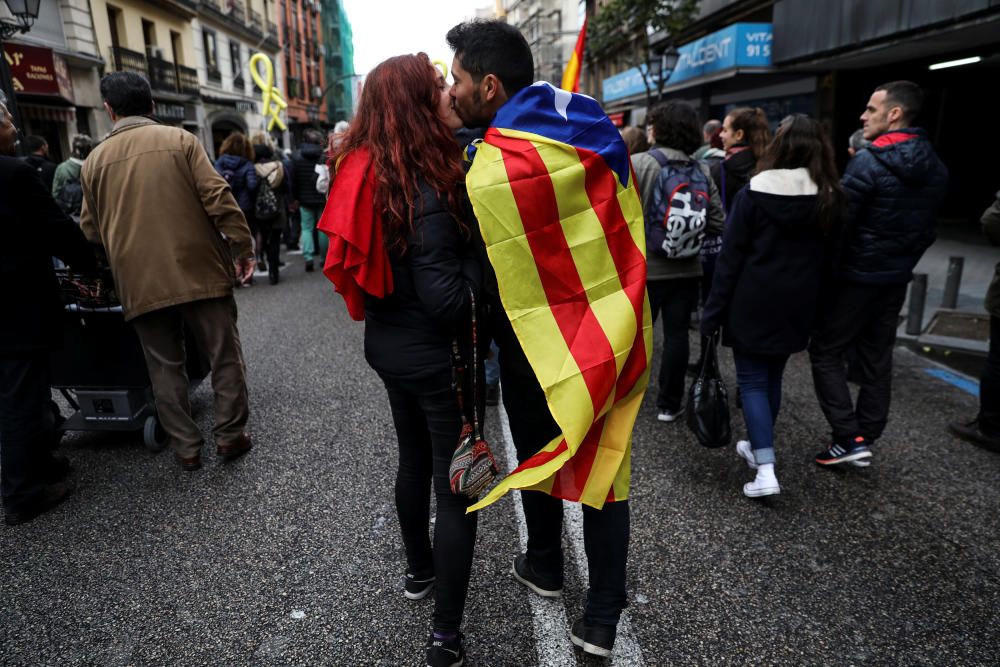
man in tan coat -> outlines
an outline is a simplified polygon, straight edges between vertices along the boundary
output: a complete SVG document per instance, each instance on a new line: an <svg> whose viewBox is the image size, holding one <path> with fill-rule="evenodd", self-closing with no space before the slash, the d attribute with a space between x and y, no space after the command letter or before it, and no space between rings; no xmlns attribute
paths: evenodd
<svg viewBox="0 0 1000 667"><path fill-rule="evenodd" d="M195 136L182 129L160 125L146 117L154 109L149 83L135 73L114 72L101 79L101 93L115 129L90 155L80 175L84 194L80 223L87 238L105 246L126 319L133 324L143 347L160 421L172 442L176 458L185 471L200 468L203 437L190 414L184 333L185 327L210 362L215 403L215 438L219 457L233 459L252 448L244 429L248 418L248 398L233 289L235 282L245 283L253 275L255 259L249 227L224 178L216 172Z"/></svg>

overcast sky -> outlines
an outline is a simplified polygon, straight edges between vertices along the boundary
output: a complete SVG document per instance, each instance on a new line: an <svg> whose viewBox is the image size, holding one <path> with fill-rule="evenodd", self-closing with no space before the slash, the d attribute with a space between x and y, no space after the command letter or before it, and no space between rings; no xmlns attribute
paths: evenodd
<svg viewBox="0 0 1000 667"><path fill-rule="evenodd" d="M432 60L439 59L450 65L453 56L444 39L446 32L455 24L474 17L477 8L494 6L493 0L436 0L424 3L407 0L344 0L344 6L352 26L355 64L355 72L362 75L374 68L380 62L392 56L423 51L427 53Z"/></svg>

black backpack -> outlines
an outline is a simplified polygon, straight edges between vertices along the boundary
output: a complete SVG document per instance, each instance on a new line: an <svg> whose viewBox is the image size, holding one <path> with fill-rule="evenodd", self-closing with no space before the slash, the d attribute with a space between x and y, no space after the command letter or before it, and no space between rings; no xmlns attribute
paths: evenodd
<svg viewBox="0 0 1000 667"><path fill-rule="evenodd" d="M260 177L254 205L254 213L256 220L265 222L273 220L280 215L280 206L277 195L269 184L269 175ZM279 166L275 169L283 168Z"/></svg>
<svg viewBox="0 0 1000 667"><path fill-rule="evenodd" d="M74 178L66 181L58 193L56 200L59 206L69 215L80 215L83 198L82 184L78 178Z"/></svg>

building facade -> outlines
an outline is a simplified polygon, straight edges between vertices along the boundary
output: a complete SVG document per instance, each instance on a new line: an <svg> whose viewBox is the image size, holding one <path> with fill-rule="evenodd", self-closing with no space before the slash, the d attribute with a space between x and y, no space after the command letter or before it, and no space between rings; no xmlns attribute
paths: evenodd
<svg viewBox="0 0 1000 667"><path fill-rule="evenodd" d="M586 3L579 0L502 0L502 12L508 23L518 28L526 38L531 48L534 60L536 81L547 81L557 86L561 84L563 71L573 52L586 9Z"/></svg>
<svg viewBox="0 0 1000 667"><path fill-rule="evenodd" d="M203 143L214 158L222 143L231 132L253 133L267 130L266 110L261 108L261 96L249 70L249 60L257 52L267 55L276 66L275 85L280 86L282 66L275 11L276 3L269 0L201 0L192 27L202 103L203 116L198 123ZM282 133L276 133L276 139L283 143Z"/></svg>
<svg viewBox="0 0 1000 667"><path fill-rule="evenodd" d="M324 35L321 17L322 6L320 0L277 0L277 13L279 24L279 40L282 48L285 83L283 90L288 103L287 116L289 129L296 144L304 129L311 126L318 127L329 124L329 120L321 110L322 99L326 80L322 39Z"/></svg>
<svg viewBox="0 0 1000 667"><path fill-rule="evenodd" d="M4 43L4 54L13 76L23 133L43 136L48 141L50 156L58 162L69 156L71 138L80 132L100 136L111 127L103 108L99 88L100 73L103 63L95 36L87 0L60 0L41 3L39 16L30 32L18 35Z"/></svg>
<svg viewBox="0 0 1000 667"><path fill-rule="evenodd" d="M192 21L197 14L197 0L90 0L94 29L98 50L104 60L104 71L132 71L147 77L153 92L154 114L160 122L185 128L200 136L199 123L204 117L200 94Z"/></svg>
<svg viewBox="0 0 1000 667"><path fill-rule="evenodd" d="M330 123L349 119L353 114L354 103L353 98L355 74L354 70L353 37L351 25L341 0L323 0L321 14L324 34L322 52L326 83L321 97L325 105L325 120Z"/></svg>

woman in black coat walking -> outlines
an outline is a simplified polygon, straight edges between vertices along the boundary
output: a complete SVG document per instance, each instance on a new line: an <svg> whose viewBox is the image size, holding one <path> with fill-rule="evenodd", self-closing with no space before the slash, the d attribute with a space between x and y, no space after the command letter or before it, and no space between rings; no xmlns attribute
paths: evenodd
<svg viewBox="0 0 1000 667"><path fill-rule="evenodd" d="M723 345L732 347L749 440L737 443L737 452L757 474L755 480L744 485L744 494L750 498L780 493L780 488L774 472L774 424L780 407L783 370L790 355L805 349L816 320L822 291L832 259L835 234L844 200L829 139L818 122L801 114L785 118L761 160L759 173L737 194L732 205L712 287L701 323L702 335L712 336L721 328Z"/></svg>

